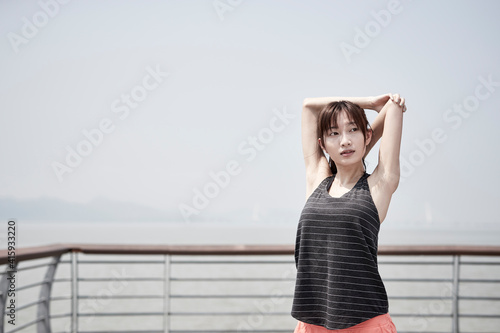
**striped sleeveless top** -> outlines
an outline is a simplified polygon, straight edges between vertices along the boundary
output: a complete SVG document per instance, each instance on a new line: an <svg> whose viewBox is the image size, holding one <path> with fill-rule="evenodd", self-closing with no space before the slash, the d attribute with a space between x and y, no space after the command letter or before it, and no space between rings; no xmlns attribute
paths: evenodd
<svg viewBox="0 0 500 333"><path fill-rule="evenodd" d="M367 180L369 174L365 173L352 189L339 198L332 197L328 192L335 176L325 178L307 200L300 217L296 238L295 257L297 275L291 316L302 322L322 326L330 330L345 329L382 314L388 313L388 301L386 291L378 270L377 258L378 238L380 223L378 212L371 196Z"/></svg>

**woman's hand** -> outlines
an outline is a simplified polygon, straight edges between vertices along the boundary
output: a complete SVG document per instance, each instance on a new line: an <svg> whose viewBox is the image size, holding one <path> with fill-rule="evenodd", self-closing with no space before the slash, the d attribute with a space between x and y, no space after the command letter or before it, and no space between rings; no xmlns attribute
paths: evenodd
<svg viewBox="0 0 500 333"><path fill-rule="evenodd" d="M401 95L397 94L393 94L387 93L389 94L385 94L371 97L371 109L372 109L379 113L387 102L390 100L397 104L401 106L404 113L406 110L405 99L399 96Z"/></svg>
<svg viewBox="0 0 500 333"><path fill-rule="evenodd" d="M407 109L405 103L405 99L403 98L398 94L393 94L395 95L390 95L390 100L401 107L403 112L405 112Z"/></svg>

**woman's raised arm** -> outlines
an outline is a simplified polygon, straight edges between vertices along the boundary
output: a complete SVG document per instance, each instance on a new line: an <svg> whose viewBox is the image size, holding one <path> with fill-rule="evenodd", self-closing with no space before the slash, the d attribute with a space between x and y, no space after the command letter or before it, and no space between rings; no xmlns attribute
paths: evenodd
<svg viewBox="0 0 500 333"><path fill-rule="evenodd" d="M385 113L383 125L383 132L379 152L379 159L378 164L369 179L370 188L374 201L379 213L379 217L381 222L385 219L392 195L399 185L400 173L400 151L403 122L403 113L406 109L405 100L395 93L387 102L379 114Z"/></svg>
<svg viewBox="0 0 500 333"><path fill-rule="evenodd" d="M385 118L387 109L383 108L384 106L390 98L392 94L386 94L373 97L371 110L372 109L379 113L371 125L372 133L372 137L370 142L368 145L364 156L366 157L371 150L382 136L383 131L384 127Z"/></svg>

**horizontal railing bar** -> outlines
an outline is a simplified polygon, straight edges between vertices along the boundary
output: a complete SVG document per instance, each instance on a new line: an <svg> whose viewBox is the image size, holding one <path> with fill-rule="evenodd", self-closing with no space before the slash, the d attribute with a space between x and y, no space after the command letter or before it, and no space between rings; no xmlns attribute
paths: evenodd
<svg viewBox="0 0 500 333"><path fill-rule="evenodd" d="M162 295L106 295L106 299L162 299L165 297ZM100 296L97 295L93 295L95 296L89 295L80 295L79 294L78 299L92 299Z"/></svg>
<svg viewBox="0 0 500 333"><path fill-rule="evenodd" d="M268 261L246 260L172 260L171 263L174 264L260 264L293 264L296 262L289 260L291 261Z"/></svg>
<svg viewBox="0 0 500 333"><path fill-rule="evenodd" d="M46 299L45 298L41 298L37 301L31 302L32 303L27 303L17 307L16 310L16 311L20 311L22 310L30 307L41 303L46 301Z"/></svg>
<svg viewBox="0 0 500 333"><path fill-rule="evenodd" d="M173 316L235 316L258 315L268 316L275 315L290 315L289 311L284 312L172 312L168 315ZM391 312L391 317L426 317L447 318L452 316L452 314L418 314L410 313L408 314L404 313L400 314L396 313L392 314Z"/></svg>
<svg viewBox="0 0 500 333"><path fill-rule="evenodd" d="M71 299L71 296L53 296L55 297L51 297L50 300L53 301L69 300Z"/></svg>
<svg viewBox="0 0 500 333"><path fill-rule="evenodd" d="M53 319L61 318L70 317L71 315L71 313L65 313L63 314L58 314L50 315L50 318Z"/></svg>
<svg viewBox="0 0 500 333"><path fill-rule="evenodd" d="M470 261L460 261L460 264L463 265L491 265L496 266L500 265L500 261L498 262L494 262L486 261L488 262Z"/></svg>
<svg viewBox="0 0 500 333"><path fill-rule="evenodd" d="M491 315L485 314L466 314L460 313L460 317L475 318L500 318L500 315L495 315L489 314Z"/></svg>
<svg viewBox="0 0 500 333"><path fill-rule="evenodd" d="M294 255L294 244L284 245L146 245L124 244L120 245L116 244L56 244L52 245L24 248L20 248L16 250L16 261L20 262L28 260L61 255L72 251L88 254L131 254L142 255L166 254L177 255ZM400 245L390 246L379 246L379 255L396 255L400 256L429 255L437 256L452 255L477 256L500 256L500 246L461 246L445 245L441 246L433 245L416 245L412 246ZM8 254L7 250L0 250L0 264L4 264L8 263Z"/></svg>
<svg viewBox="0 0 500 333"><path fill-rule="evenodd" d="M172 316L208 316L212 315L229 316L254 315L262 315L266 316L271 315L290 315L289 311L284 312L228 312L170 312L169 315ZM162 316L165 314L162 312L128 312L124 313L118 312L112 312L104 313L79 313L79 317L100 316L98 317L127 316Z"/></svg>
<svg viewBox="0 0 500 333"><path fill-rule="evenodd" d="M116 316L163 316L165 312L110 312L90 313L81 313L82 312L78 313L79 318L80 317L99 316L97 317Z"/></svg>
<svg viewBox="0 0 500 333"><path fill-rule="evenodd" d="M398 333L421 333L418 331L398 331ZM440 332L434 331L425 331L425 333L443 333L443 331L438 331ZM481 333L479 332L473 332L476 333ZM467 333L465 332L460 332L463 333ZM489 333L491 333L490 331Z"/></svg>
<svg viewBox="0 0 500 333"><path fill-rule="evenodd" d="M130 278L119 278L113 277L115 278L78 278L77 281L82 282L95 282L116 281L164 281L164 279L160 278L148 278L144 277Z"/></svg>
<svg viewBox="0 0 500 333"><path fill-rule="evenodd" d="M233 264L293 264L296 263L292 260L275 261L261 260L211 260L177 260L173 259L170 263L177 264L224 264L228 263ZM139 260L135 261L117 260L105 260L101 261L97 260L79 260L77 264L120 264L124 263L129 264L165 264L161 261L149 261Z"/></svg>
<svg viewBox="0 0 500 333"><path fill-rule="evenodd" d="M182 299L212 299L210 298L217 299L222 299L243 298L275 298L278 296L270 296L269 294L265 295L247 295L249 294L243 295L190 295L177 295L173 294L169 297L173 298ZM294 296L292 295L280 295L279 298L291 298Z"/></svg>
<svg viewBox="0 0 500 333"><path fill-rule="evenodd" d="M285 315L290 316L290 311L285 311L287 312L171 312L170 315L173 316L241 316L260 315L264 316L281 315Z"/></svg>
<svg viewBox="0 0 500 333"><path fill-rule="evenodd" d="M90 254L160 254L183 255L267 255L271 254L278 255L289 255L294 253L294 245L133 245L127 244L123 245L105 244L80 244L75 246L79 252Z"/></svg>
<svg viewBox="0 0 500 333"><path fill-rule="evenodd" d="M454 315L452 313L446 314L434 314L412 313L390 313L390 316L393 317L427 317L446 318L451 317Z"/></svg>
<svg viewBox="0 0 500 333"><path fill-rule="evenodd" d="M454 265L452 261L447 262L433 261L406 261L379 261L378 264L381 265L443 265L441 266L450 265L448 266Z"/></svg>
<svg viewBox="0 0 500 333"><path fill-rule="evenodd" d="M379 249L378 254L383 255L434 255L438 256L443 255L448 255L491 256L500 256L500 246L486 246L464 245L411 245L407 246L401 245L393 245L387 246L380 246Z"/></svg>
<svg viewBox="0 0 500 333"><path fill-rule="evenodd" d="M498 279L460 279L459 282L474 283L500 283L500 280Z"/></svg>
<svg viewBox="0 0 500 333"><path fill-rule="evenodd" d="M205 281L219 281L223 282L232 281L239 281L244 282L255 281L259 282L264 281L295 281L295 279L291 278L286 279L282 278L181 278L177 277L179 278L170 278L170 281L183 282Z"/></svg>
<svg viewBox="0 0 500 333"><path fill-rule="evenodd" d="M162 264L165 262L156 260L154 261L134 260L104 260L100 261L96 260L78 260L78 264Z"/></svg>
<svg viewBox="0 0 500 333"><path fill-rule="evenodd" d="M71 282L71 279L69 278L56 278L58 279L54 279L53 282L53 283L66 282Z"/></svg>
<svg viewBox="0 0 500 333"><path fill-rule="evenodd" d="M207 281L218 281L222 282L231 281L243 281L241 282L256 281L258 282L263 281L296 281L292 278L283 279L285 278L216 278L218 277L212 278L184 278L178 277L176 278L170 278L171 281L182 282ZM384 281L393 282L452 282L452 279L425 279L403 278L384 278ZM134 281L134 278L128 279ZM489 280L483 280L487 282Z"/></svg>
<svg viewBox="0 0 500 333"><path fill-rule="evenodd" d="M19 291L28 289L43 285L49 283L49 281L45 280L43 280L43 281L35 283L24 285L20 287L17 287L18 292Z"/></svg>
<svg viewBox="0 0 500 333"><path fill-rule="evenodd" d="M459 299L462 300L477 300L494 301L500 301L500 297L485 297L467 296L459 296Z"/></svg>
<svg viewBox="0 0 500 333"><path fill-rule="evenodd" d="M397 300L451 300L454 298L451 296L446 297L436 296L390 296L387 298Z"/></svg>
<svg viewBox="0 0 500 333"><path fill-rule="evenodd" d="M276 297L268 294L262 295L247 295L249 294L244 295L240 294L230 295L213 295L215 294L207 295L188 295L172 294L171 298L183 299L184 298L196 299L201 298L201 299L210 298L218 299L219 298L268 298ZM390 296L389 299L406 300L451 300L453 297L427 296ZM280 295L279 298L293 298L293 293L288 295Z"/></svg>
<svg viewBox="0 0 500 333"><path fill-rule="evenodd" d="M384 278L383 281L386 282L386 281L389 282L451 282L454 280L450 279L438 279L432 278L426 279L402 278Z"/></svg>
<svg viewBox="0 0 500 333"><path fill-rule="evenodd" d="M214 294L208 295L181 295L173 294L169 297L174 298L181 299L185 298L190 299L208 299L212 298L216 299L220 299L229 298L227 299L236 298L262 298L264 299L273 297L267 294L263 295L244 295L240 294L234 295L212 295ZM453 297L427 296L390 296L389 299L400 300L451 300ZM291 294L287 295L280 295L279 298L291 298L294 296Z"/></svg>

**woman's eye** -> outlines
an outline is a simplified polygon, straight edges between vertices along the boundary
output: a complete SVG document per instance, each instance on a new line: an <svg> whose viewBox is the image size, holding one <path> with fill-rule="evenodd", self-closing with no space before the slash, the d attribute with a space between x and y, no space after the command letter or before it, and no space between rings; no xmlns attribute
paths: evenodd
<svg viewBox="0 0 500 333"><path fill-rule="evenodd" d="M359 129L357 128L353 128L352 127L351 132L357 131Z"/></svg>
<svg viewBox="0 0 500 333"><path fill-rule="evenodd" d="M336 135L338 135L338 132L331 132L330 134L331 136Z"/></svg>

